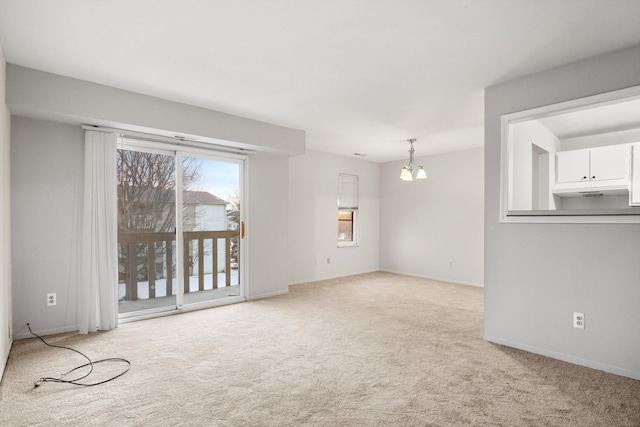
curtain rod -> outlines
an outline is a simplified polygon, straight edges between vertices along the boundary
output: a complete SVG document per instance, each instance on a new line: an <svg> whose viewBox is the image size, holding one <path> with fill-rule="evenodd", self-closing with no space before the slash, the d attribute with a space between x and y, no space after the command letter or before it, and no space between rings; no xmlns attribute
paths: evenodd
<svg viewBox="0 0 640 427"><path fill-rule="evenodd" d="M256 153L255 150L236 147L193 140L188 137L182 137L178 135L173 137L162 135L128 130L87 124L83 124L82 127L85 130L89 130L117 134L126 137L142 140L193 148L198 148L236 154L243 154L247 155Z"/></svg>

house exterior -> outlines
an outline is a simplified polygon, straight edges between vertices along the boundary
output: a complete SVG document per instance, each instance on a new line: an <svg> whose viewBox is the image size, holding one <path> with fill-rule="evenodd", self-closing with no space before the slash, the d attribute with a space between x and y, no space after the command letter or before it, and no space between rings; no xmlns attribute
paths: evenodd
<svg viewBox="0 0 640 427"><path fill-rule="evenodd" d="M185 211L184 215L185 221L184 231L212 231L231 230L228 225L228 217L226 209L227 202L205 191L185 191L183 194L183 200L185 207ZM217 242L218 264L218 270L213 272L212 249L213 242L209 240L204 241L204 274L210 274L224 271L225 261L225 241L219 238ZM197 249L192 242L190 261L191 274L198 269L198 260L196 254Z"/></svg>

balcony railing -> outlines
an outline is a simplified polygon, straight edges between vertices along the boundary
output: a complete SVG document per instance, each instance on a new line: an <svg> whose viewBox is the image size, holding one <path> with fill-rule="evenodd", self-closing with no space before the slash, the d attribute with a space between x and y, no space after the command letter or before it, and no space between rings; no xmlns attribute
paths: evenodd
<svg viewBox="0 0 640 427"><path fill-rule="evenodd" d="M138 290L138 282L147 282L149 299L156 298L156 283L159 279L165 281L166 297L172 294L174 275L174 248L175 234L170 232L159 232L155 233L141 232L135 233L118 233L120 281L125 283L124 301L135 301L139 299ZM222 268L225 274L224 286L231 286L231 272L232 266L231 245L232 239L239 237L239 231L235 230L225 231L191 231L183 233L184 293L190 293L190 277L197 272L198 282L198 291L205 290L205 276L206 262L210 257L210 264L213 290L219 287L218 275L220 254L218 248L219 239L223 239L224 257L224 263ZM157 271L159 267L163 271ZM237 263L238 259L232 260Z"/></svg>

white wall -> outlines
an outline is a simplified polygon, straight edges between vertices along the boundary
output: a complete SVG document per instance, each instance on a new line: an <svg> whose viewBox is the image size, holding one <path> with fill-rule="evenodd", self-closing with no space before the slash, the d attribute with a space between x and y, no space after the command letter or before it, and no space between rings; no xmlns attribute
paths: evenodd
<svg viewBox="0 0 640 427"><path fill-rule="evenodd" d="M640 226L634 224L499 224L500 170L500 117L506 114L634 86L640 85L640 46L629 49L600 56L488 88L485 95L485 339L499 343L631 377L640 379L640 311L637 306L640 301ZM585 312L586 330L573 329L573 312Z"/></svg>
<svg viewBox="0 0 640 427"><path fill-rule="evenodd" d="M28 335L25 325L28 321L35 333L49 334L77 330L76 301L75 251L83 202L84 131L78 126L12 116L11 137L11 185L13 280L13 308L15 329L23 331L17 337ZM47 306L45 295L50 292L57 293L57 306Z"/></svg>
<svg viewBox="0 0 640 427"><path fill-rule="evenodd" d="M558 138L538 121L532 120L513 125L512 144L512 165L510 170L513 171L512 178L511 198L509 205L509 210L531 210L533 206L532 193L532 180L533 174L532 165L533 143L547 151L549 164L547 170L548 185L546 195L546 205L551 209L556 209L551 189L555 180L555 156L560 144Z"/></svg>
<svg viewBox="0 0 640 427"><path fill-rule="evenodd" d="M0 380L2 377L12 342L12 307L11 276L10 213L10 115L5 103L6 64L3 50L0 44Z"/></svg>
<svg viewBox="0 0 640 427"><path fill-rule="evenodd" d="M382 165L381 181L380 250L380 267L384 270L466 284L483 285L483 148L473 149L417 158L416 163L424 165L428 174L428 180L407 182L401 181L398 177L404 161L386 163Z"/></svg>
<svg viewBox="0 0 640 427"><path fill-rule="evenodd" d="M289 250L286 265L289 272L288 283L299 283L379 270L379 215L380 195L379 191L380 165L357 158L352 158L313 151L309 151L305 154L289 158L288 174L289 202ZM359 246L337 248L337 220L338 176L340 172L359 175Z"/></svg>
<svg viewBox="0 0 640 427"><path fill-rule="evenodd" d="M287 158L263 153L250 157L248 163L248 201L249 209L246 221L246 238L240 243L247 245L248 251L247 260L243 260L249 267L247 293L248 300L285 293L288 291L287 272L290 264L287 258L288 214L288 163Z"/></svg>
<svg viewBox="0 0 640 427"><path fill-rule="evenodd" d="M9 64L7 68L7 104L14 115L29 116L47 120L115 127L128 130L157 133L168 136L183 135L199 137L199 141L225 144L230 146L270 151L282 154L298 154L305 151L305 132L215 111L66 77Z"/></svg>

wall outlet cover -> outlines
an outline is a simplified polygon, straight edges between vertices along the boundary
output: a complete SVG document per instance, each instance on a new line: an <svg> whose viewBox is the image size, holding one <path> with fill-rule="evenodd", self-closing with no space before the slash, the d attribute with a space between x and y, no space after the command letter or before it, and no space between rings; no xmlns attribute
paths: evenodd
<svg viewBox="0 0 640 427"><path fill-rule="evenodd" d="M573 317L574 321L573 322L574 328L583 329L585 329L585 317L584 313L576 312L575 311Z"/></svg>
<svg viewBox="0 0 640 427"><path fill-rule="evenodd" d="M56 293L48 293L47 296L47 306L54 306L57 304L57 300Z"/></svg>

